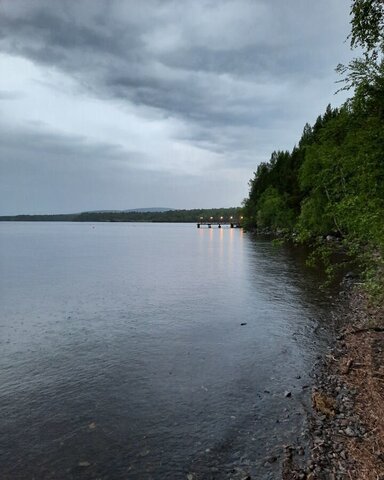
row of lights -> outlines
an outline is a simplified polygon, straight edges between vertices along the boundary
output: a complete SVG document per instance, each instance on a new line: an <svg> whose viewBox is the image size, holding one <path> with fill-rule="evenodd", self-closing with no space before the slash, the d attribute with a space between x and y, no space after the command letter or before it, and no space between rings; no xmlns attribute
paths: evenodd
<svg viewBox="0 0 384 480"><path fill-rule="evenodd" d="M222 216L221 215L220 220L223 221L224 217ZM231 216L230 218L231 222L233 220L233 216ZM205 217L200 217L200 220L203 220L204 218ZM208 218L212 221L214 217L213 217ZM241 215L240 220L243 220L243 216L242 217Z"/></svg>

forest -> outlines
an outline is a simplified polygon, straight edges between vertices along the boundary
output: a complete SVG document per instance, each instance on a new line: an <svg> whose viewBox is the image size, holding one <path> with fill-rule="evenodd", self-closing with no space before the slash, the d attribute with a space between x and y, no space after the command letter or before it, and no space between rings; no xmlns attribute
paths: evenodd
<svg viewBox="0 0 384 480"><path fill-rule="evenodd" d="M344 251L361 269L367 279L377 286L377 280L382 277L382 268L384 245L384 45L384 3L380 0L354 0L351 9L351 33L349 37L351 47L361 54L347 65L340 64L336 69L340 74L340 88L351 92L351 97L338 108L327 107L312 125L306 124L296 146L290 151L274 151L269 160L260 164L249 183L250 187L249 196L244 201L245 226L250 230L286 235L298 242L311 244L322 258L336 247Z"/></svg>

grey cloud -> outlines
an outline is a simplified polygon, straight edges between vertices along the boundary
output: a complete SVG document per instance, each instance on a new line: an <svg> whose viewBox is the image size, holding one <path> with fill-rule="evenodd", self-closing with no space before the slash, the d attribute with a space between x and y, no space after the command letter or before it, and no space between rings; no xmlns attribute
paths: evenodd
<svg viewBox="0 0 384 480"><path fill-rule="evenodd" d="M217 182L217 177L208 175L198 181L204 189L198 199L195 198L196 178L179 178L168 173L139 168L144 160L143 155L137 152L129 152L113 145L103 144L91 144L81 137L44 132L38 127L20 130L8 128L0 124L0 196L1 214L36 213L60 213L102 209L121 209L161 205L179 206L183 198L182 208L204 207L209 203L212 190L216 193L216 205L230 206L237 204L238 188L242 186L237 184L232 197L228 197L227 187Z"/></svg>
<svg viewBox="0 0 384 480"><path fill-rule="evenodd" d="M305 122L313 120L326 106L335 90L333 69L339 61L347 61L348 47L343 42L348 32L348 7L345 2L306 0L209 0L177 2L173 0L81 0L3 0L0 6L0 51L28 58L36 63L51 66L75 78L83 88L98 96L155 111L153 115L178 118L186 126L177 139L222 155L222 169L249 168L250 175L260 160L269 158L271 151L278 148L289 149L297 141ZM111 160L117 173L123 153L103 145L92 147L72 138L73 152L68 138L62 142L52 139L29 147L38 155L41 147L46 160L46 166L36 163L36 167L48 171L48 150L53 157L69 158L68 162L80 169L103 172L107 179L113 174L105 169L102 158ZM131 162L145 163L145 159L132 154ZM25 159L35 162L26 150ZM5 91L0 99L10 98ZM132 165L131 170L144 179ZM194 186L200 191L202 183ZM160 203L170 205L166 199Z"/></svg>
<svg viewBox="0 0 384 480"><path fill-rule="evenodd" d="M0 101L5 100L15 100L19 99L23 97L23 93L22 92L12 91L5 91L0 90Z"/></svg>
<svg viewBox="0 0 384 480"><path fill-rule="evenodd" d="M56 51L58 60L76 62L77 58L70 59L72 53L78 51L83 57L89 54L126 56L127 52L133 49L143 48L138 35L138 30L134 31L132 25L128 31L123 26L119 27L115 25L113 29L109 27L101 27L95 23L90 26L78 22L75 15L60 15L60 8L54 12L38 6L38 2L34 2L37 8L27 15L19 17L10 17L4 16L2 22L2 37L6 45L9 36L9 49L22 53L26 53L36 60L51 62L53 57L48 53ZM128 50L123 46L127 42L129 46Z"/></svg>
<svg viewBox="0 0 384 480"><path fill-rule="evenodd" d="M53 132L48 132L43 129L44 125L33 124L30 128L8 128L2 124L0 131L0 164L3 175L10 174L20 174L27 180L30 175L37 175L43 171L45 176L50 172L56 175L82 172L84 174L94 171L96 175L104 175L108 170L122 162L132 168L139 168L142 158L142 154L137 152L128 152L117 145L101 143L90 143L84 138L80 136L58 134Z"/></svg>
<svg viewBox="0 0 384 480"><path fill-rule="evenodd" d="M293 1L287 9L285 1L264 2L201 2L213 15L209 20L195 17L204 10L195 8L196 2L183 2L182 13L173 1L157 2L149 1L144 15L140 15L137 2L123 2L126 6L125 16L116 16L122 3L101 1L85 2L87 8L78 7L78 2L66 2L36 0L32 3L19 0L13 0L20 7L16 15L7 1L0 26L5 35L1 44L6 49L61 68L114 96L155 107L191 120L229 123L228 115L234 122L248 124L253 112L236 112L228 101L229 95L215 94L214 81L220 88L223 74L229 74L235 80L262 81L285 80L306 81L333 65L327 64L327 52L335 32L327 27L327 43L325 37L313 36L309 23L316 21L315 14L320 11L323 19L331 20L333 11L339 11L331 1L324 2L321 9L313 2ZM228 20L215 17L215 9L223 4L235 21L229 31L222 31ZM308 38L302 39L288 32L300 26ZM177 25L184 36L173 40L170 28ZM232 92L232 103L243 101L239 92ZM199 22L206 44L199 45ZM158 50L156 42L164 43L169 47ZM271 25L265 25L266 16L275 20ZM266 96L257 102L270 102L274 99ZM226 37L234 36L233 44L226 44ZM245 22L245 30L236 20ZM306 19L304 13L308 16L312 9L314 13ZM326 16L327 6L331 12Z"/></svg>

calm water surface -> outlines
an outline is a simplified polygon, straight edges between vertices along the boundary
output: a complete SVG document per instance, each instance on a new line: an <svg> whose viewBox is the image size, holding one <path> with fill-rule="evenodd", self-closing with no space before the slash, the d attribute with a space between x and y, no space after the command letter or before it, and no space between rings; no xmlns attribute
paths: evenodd
<svg viewBox="0 0 384 480"><path fill-rule="evenodd" d="M306 268L300 251L274 247L268 241L256 240L236 229L199 229L189 224L4 223L0 223L0 479L173 479L236 479L248 474L257 479L278 479L279 462L264 465L266 457L280 453L282 444L296 441L305 415L308 390L303 390L316 357L326 344L326 327L331 308L329 298L320 292L318 277ZM292 392L292 398L284 398L286 389Z"/></svg>

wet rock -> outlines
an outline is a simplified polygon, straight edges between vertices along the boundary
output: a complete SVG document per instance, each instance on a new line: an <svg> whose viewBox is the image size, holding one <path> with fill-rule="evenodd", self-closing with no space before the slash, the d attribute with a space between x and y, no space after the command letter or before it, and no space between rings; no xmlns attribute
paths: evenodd
<svg viewBox="0 0 384 480"><path fill-rule="evenodd" d="M292 396L292 393L289 391L285 391L284 394L285 397L288 398Z"/></svg>
<svg viewBox="0 0 384 480"><path fill-rule="evenodd" d="M356 436L356 433L351 427L347 427L345 430L345 434L350 437L352 437Z"/></svg>
<svg viewBox="0 0 384 480"><path fill-rule="evenodd" d="M247 325L247 322L243 322L239 325L243 326Z"/></svg>
<svg viewBox="0 0 384 480"><path fill-rule="evenodd" d="M302 456L303 456L305 452L304 453L304 449L303 447L299 447L297 450L297 453Z"/></svg>

